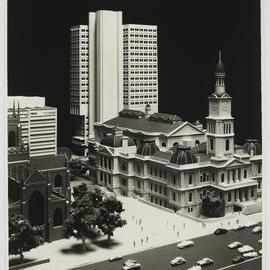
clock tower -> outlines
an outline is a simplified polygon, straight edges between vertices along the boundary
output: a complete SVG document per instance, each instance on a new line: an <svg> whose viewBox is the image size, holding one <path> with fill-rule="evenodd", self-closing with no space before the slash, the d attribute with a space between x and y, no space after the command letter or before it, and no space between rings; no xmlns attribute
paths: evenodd
<svg viewBox="0 0 270 270"><path fill-rule="evenodd" d="M215 92L209 97L209 115L210 116L206 117L207 123L207 131L206 135L207 139L207 154L217 157L224 157L228 156L233 155L234 151L234 127L233 123L234 119L231 115L231 102L232 98L226 93L225 88L225 78L226 74L224 68L221 58L221 53L219 50L219 60L216 66L215 78L216 78L215 88Z"/></svg>

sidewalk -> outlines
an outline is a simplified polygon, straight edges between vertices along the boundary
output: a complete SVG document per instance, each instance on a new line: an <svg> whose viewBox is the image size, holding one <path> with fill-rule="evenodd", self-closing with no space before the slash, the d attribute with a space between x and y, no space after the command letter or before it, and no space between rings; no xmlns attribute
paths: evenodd
<svg viewBox="0 0 270 270"><path fill-rule="evenodd" d="M120 196L118 197L123 203L124 209L123 218L127 220L127 225L122 228L116 230L110 246L107 245L106 236L97 241L89 242L89 251L85 253L80 253L80 247L81 241L77 241L75 238L59 240L52 243L47 243L29 252L25 252L25 257L31 259L39 259L50 258L50 263L28 268L30 270L57 270L68 269L80 265L106 260L114 255L125 255L144 250L165 245L183 240L197 237L213 233L215 229L221 227L229 229L235 226L238 218L240 224L244 224L248 221L261 221L261 213L248 216L242 215L232 215L230 219L227 215L225 219L204 225L201 223L176 214L167 212L152 206L143 203L133 198Z"/></svg>

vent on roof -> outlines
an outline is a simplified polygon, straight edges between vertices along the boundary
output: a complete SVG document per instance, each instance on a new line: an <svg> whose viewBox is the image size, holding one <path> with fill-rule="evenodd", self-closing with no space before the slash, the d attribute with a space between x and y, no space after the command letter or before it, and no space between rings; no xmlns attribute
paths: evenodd
<svg viewBox="0 0 270 270"><path fill-rule="evenodd" d="M170 114L160 113L156 113L152 114L149 118L149 120L157 122L167 123L172 124L179 122L183 121L182 120L179 116Z"/></svg>
<svg viewBox="0 0 270 270"><path fill-rule="evenodd" d="M139 119L145 117L145 113L141 111L135 110L123 109L123 110L119 112L119 116L121 117L132 118Z"/></svg>

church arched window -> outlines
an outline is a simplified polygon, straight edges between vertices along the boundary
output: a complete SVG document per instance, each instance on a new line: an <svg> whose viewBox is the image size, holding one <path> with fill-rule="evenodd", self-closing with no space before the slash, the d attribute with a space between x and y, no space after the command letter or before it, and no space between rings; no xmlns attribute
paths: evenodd
<svg viewBox="0 0 270 270"><path fill-rule="evenodd" d="M16 136L14 131L10 131L8 135L8 147L15 147L16 145Z"/></svg>
<svg viewBox="0 0 270 270"><path fill-rule="evenodd" d="M62 176L61 175L57 175L55 178L54 183L54 187L62 187Z"/></svg>

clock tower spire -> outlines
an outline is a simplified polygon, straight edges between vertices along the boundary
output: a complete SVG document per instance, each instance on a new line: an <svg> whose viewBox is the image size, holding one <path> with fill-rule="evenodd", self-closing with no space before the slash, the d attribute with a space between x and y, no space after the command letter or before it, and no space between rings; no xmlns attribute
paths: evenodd
<svg viewBox="0 0 270 270"><path fill-rule="evenodd" d="M219 58L218 62L216 66L215 76L216 80L214 93L209 97L209 115L210 116L206 117L207 123L207 154L217 157L224 157L228 156L233 155L234 151L234 128L233 123L234 119L231 115L231 102L232 98L226 93L225 88L225 71L223 63L221 59L221 51L219 51Z"/></svg>

